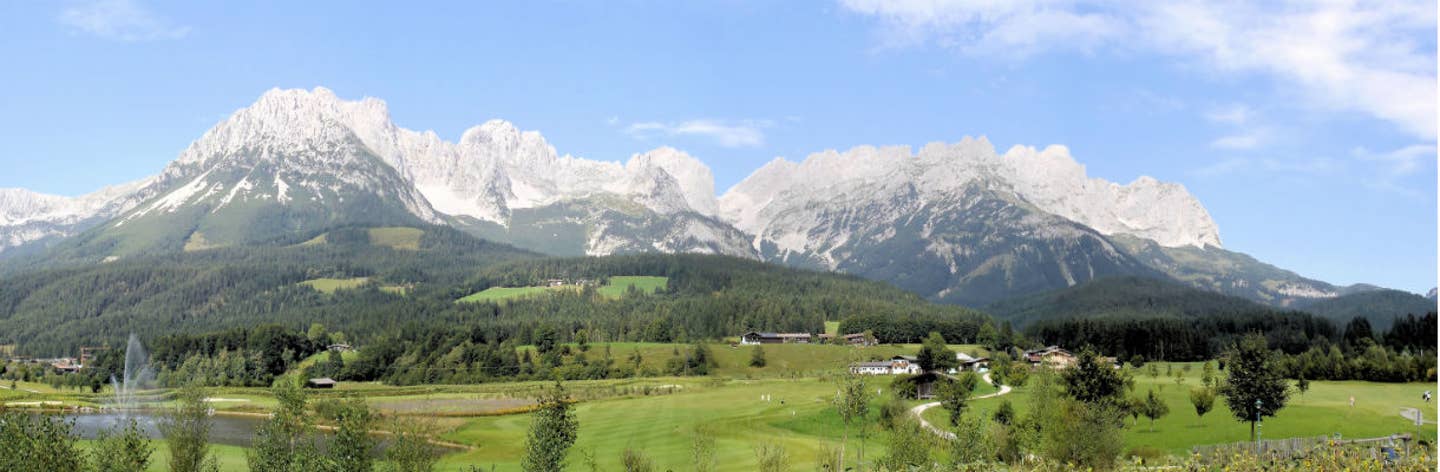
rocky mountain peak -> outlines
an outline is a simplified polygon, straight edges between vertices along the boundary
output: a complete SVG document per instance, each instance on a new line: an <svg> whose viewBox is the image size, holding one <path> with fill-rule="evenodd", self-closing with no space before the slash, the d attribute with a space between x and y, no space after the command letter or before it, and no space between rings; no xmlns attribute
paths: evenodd
<svg viewBox="0 0 1440 472"><path fill-rule="evenodd" d="M1126 186L1088 176L1085 168L1072 157L1067 147L1052 145L1040 150L1026 146L1016 146L1001 155L986 138L966 138L953 144L929 143L914 154L905 146L876 147L862 145L843 152L831 150L813 154L796 164L778 158L755 172L721 197L721 214L742 230L762 236L775 218L805 212L801 209L812 203L859 198L884 199L898 192L918 191L928 200L942 200L970 182L983 182L989 187L1005 189L1045 211L1094 228L1104 234L1128 234L1152 240L1164 246L1221 246L1217 227L1201 204L1180 185L1143 177Z"/></svg>

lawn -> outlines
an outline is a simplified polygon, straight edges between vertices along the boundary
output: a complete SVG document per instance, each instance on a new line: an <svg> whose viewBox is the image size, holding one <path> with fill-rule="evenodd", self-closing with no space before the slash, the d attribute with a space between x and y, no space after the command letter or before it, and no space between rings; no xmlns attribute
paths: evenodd
<svg viewBox="0 0 1440 472"><path fill-rule="evenodd" d="M307 286L317 291L328 294L332 294L339 290L347 290L359 288L371 280L367 277L357 277L353 278L320 278L307 280L298 284Z"/></svg>
<svg viewBox="0 0 1440 472"><path fill-rule="evenodd" d="M755 469L754 448L760 444L782 444L790 454L792 470L811 470L821 442L838 443L843 428L829 403L835 388L833 383L808 379L796 380L736 381L717 387L666 395L585 402L577 405L577 417L580 424L579 440L570 453L570 469L584 470L583 457L592 450L601 470L620 470L620 452L629 447L643 452L655 461L656 470L691 470L690 447L696 426L705 425L713 429L717 444L719 470L747 471ZM462 470L472 464L501 471L517 471L530 415L477 418L443 437L448 440L477 446L475 450L445 457L440 470ZM882 436L872 430L866 453L872 458L884 454ZM852 437L850 444L852 452L859 442ZM772 401L761 400L767 394Z"/></svg>
<svg viewBox="0 0 1440 472"><path fill-rule="evenodd" d="M480 292L475 293L464 297L458 300L458 302L468 303L489 302L495 302L534 296L557 290L566 289L572 289L568 286L556 287L530 287L492 287Z"/></svg>
<svg viewBox="0 0 1440 472"><path fill-rule="evenodd" d="M623 297L628 291L630 287L634 287L642 294L653 294L657 288L664 289L668 283L668 277L640 276L611 276L605 285L598 288L597 292L604 297L614 299Z"/></svg>
<svg viewBox="0 0 1440 472"><path fill-rule="evenodd" d="M581 437L570 453L570 470L584 470L586 454L593 454L601 470L620 470L619 456L626 447L642 451L654 460L658 470L690 470L690 445L698 425L710 426L717 440L720 470L754 470L754 447L759 444L782 444L789 450L792 470L811 470L821 444L836 444L845 430L831 406L838 368L853 359L880 358L914 351L908 346L855 347L820 345L764 345L767 367L748 367L752 346L709 345L718 365L709 377L666 377L566 382L575 399ZM433 419L442 439L475 447L443 458L440 470L460 471L472 465L503 471L517 469L531 415L474 416L523 404L549 383L539 381L466 385L385 386L375 383L344 382L336 390L311 392L314 400L355 394L388 414L441 414ZM1417 405L1420 391L1434 390L1433 384L1396 384L1314 381L1306 395L1294 397L1276 418L1266 418L1262 431L1266 438L1309 437L1338 433L1350 439L1416 431L1414 425L1397 415L1400 407L1417 406L1431 419L1436 415L1435 405ZM1231 418L1221 399L1202 422L1188 402L1189 389L1199 384L1200 364L1174 364L1183 377L1181 385L1165 373L1171 365L1158 364L1161 375L1153 378L1141 371L1134 374L1135 396L1154 389L1170 406L1170 413L1151 426L1145 418L1125 430L1126 449L1149 448L1182 455L1193 445L1247 441L1249 425ZM619 363L630 353L640 351L645 366L661 366L678 350L683 353L691 345L654 343L595 343L586 354L594 360L608 348ZM254 411L275 406L264 388L229 388L213 390L212 397L249 401L215 404L217 410ZM971 401L969 414L990 414L1005 399L1022 415L1034 407L1024 386L1008 396ZM243 449L217 446L225 471L244 470ZM866 448L867 457L878 458L885 453L886 434L872 429ZM41 384L20 384L47 393L26 395L26 399L90 397L57 392ZM889 384L893 376L867 377L871 393ZM945 410L935 407L925 414L936 425L945 425ZM164 449L157 447L155 470L164 470ZM994 388L983 384L975 395L991 393ZM1433 441L1436 433L1432 426L1422 434ZM1357 399L1354 409L1347 405L1351 395ZM857 447L857 439L851 438L850 451ZM871 424L879 408L871 408Z"/></svg>
<svg viewBox="0 0 1440 472"><path fill-rule="evenodd" d="M387 246L395 249L412 250L418 250L424 232L420 229L407 227L383 227L368 229L369 243L374 246Z"/></svg>
<svg viewBox="0 0 1440 472"><path fill-rule="evenodd" d="M1308 392L1302 396L1294 393L1286 407L1274 418L1265 418L1261 430L1264 438L1312 437L1339 433L1346 438L1366 438L1416 431L1414 424L1398 415L1401 407L1420 408L1427 418L1435 418L1437 410L1434 403L1420 404L1420 393L1426 390L1435 391L1434 383L1391 384L1387 383L1312 381ZM1138 424L1127 428L1125 435L1127 449L1140 447L1153 448L1173 454L1184 454L1194 445L1233 443L1249 440L1249 424L1233 418L1221 397L1217 398L1215 408L1200 419L1189 400L1190 389L1200 385L1200 363L1175 363L1175 370L1182 371L1184 383L1177 385L1173 377L1165 375L1168 364L1158 362L1161 375L1153 378L1141 371L1134 373L1135 389L1132 395L1144 395L1153 388L1169 407L1169 414L1154 422L1154 432L1148 419L1141 417ZM1009 399L1016 411L1022 414L1032 408L1027 390L1021 387L1008 396L972 401L972 411L988 414L994 411L1003 399ZM944 413L939 407L926 412L926 420L944 419ZM1423 429L1423 435L1433 441L1436 437L1435 427ZM1352 395L1357 399L1353 409L1348 406L1348 398ZM1184 365L1192 366L1189 373L1183 371Z"/></svg>
<svg viewBox="0 0 1440 472"><path fill-rule="evenodd" d="M562 285L559 286L493 287L461 298L456 302L495 302L537 296L564 290L580 290L577 285ZM612 299L617 299L626 295L632 286L642 294L651 294L658 288L663 289L668 283L668 277L636 276L614 276L609 278L606 284L597 288L596 293L605 298Z"/></svg>

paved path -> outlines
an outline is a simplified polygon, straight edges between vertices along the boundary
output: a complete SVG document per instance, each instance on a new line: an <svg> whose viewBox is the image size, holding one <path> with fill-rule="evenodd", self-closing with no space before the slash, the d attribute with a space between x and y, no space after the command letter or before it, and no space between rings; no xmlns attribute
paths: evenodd
<svg viewBox="0 0 1440 472"><path fill-rule="evenodd" d="M940 406L941 402L932 402L919 405L911 409L911 413L920 423L922 427L946 439L955 439L955 434L938 427L934 426L924 419L922 413L927 410L934 407ZM983 399L1005 395L1010 393L1012 389L1009 385L1002 385L998 391L994 393L970 398L973 400ZM984 381L993 385L994 383L991 378L990 373L986 372L983 376Z"/></svg>
<svg viewBox="0 0 1440 472"><path fill-rule="evenodd" d="M1416 408L1401 408L1400 415L1409 421L1413 424L1420 413ZM1437 423L1429 418L1426 418L1422 420L1424 424L1435 424Z"/></svg>

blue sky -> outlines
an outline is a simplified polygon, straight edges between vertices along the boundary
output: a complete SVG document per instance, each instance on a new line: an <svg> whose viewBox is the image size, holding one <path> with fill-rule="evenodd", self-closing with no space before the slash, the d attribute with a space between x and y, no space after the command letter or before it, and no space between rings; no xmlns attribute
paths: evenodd
<svg viewBox="0 0 1440 472"><path fill-rule="evenodd" d="M1183 184L1209 208L1227 248L1332 283L1365 282L1422 292L1436 284L1436 15L1434 2L1344 2L1320 6L1195 0L1178 2L904 0L649 2L465 2L425 5L348 2L207 2L110 0L0 3L0 90L1 186L72 195L154 174L210 126L273 87L328 87L344 98L385 98L398 125L456 139L465 128L498 117L541 132L561 153L616 161L660 145L675 145L711 165L721 192L778 155L797 160L815 151L865 144L922 144L984 134L1002 150L1013 145L1065 144L1094 177L1126 183L1143 174Z"/></svg>

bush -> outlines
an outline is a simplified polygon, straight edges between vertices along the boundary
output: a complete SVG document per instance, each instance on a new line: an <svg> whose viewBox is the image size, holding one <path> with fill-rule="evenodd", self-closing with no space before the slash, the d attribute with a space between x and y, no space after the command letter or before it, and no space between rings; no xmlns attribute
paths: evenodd
<svg viewBox="0 0 1440 472"><path fill-rule="evenodd" d="M893 430L904 420L908 414L908 409L904 401L898 396L887 396L879 408L879 418L881 427L889 430Z"/></svg>
<svg viewBox="0 0 1440 472"><path fill-rule="evenodd" d="M782 472L789 469L789 456L784 446L776 443L764 443L756 447L757 470L764 472Z"/></svg>
<svg viewBox="0 0 1440 472"><path fill-rule="evenodd" d="M622 467L625 472L652 472L655 468L652 460L646 456L643 452L627 447L622 451L621 461Z"/></svg>
<svg viewBox="0 0 1440 472"><path fill-rule="evenodd" d="M91 456L94 472L145 472L148 467L153 448L135 420L131 418L122 429L102 432L91 451Z"/></svg>
<svg viewBox="0 0 1440 472"><path fill-rule="evenodd" d="M912 400L918 397L917 385L912 381L915 376L905 375L898 375L893 378L889 386L890 390L899 398Z"/></svg>

